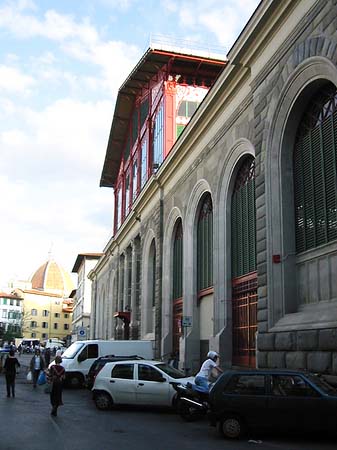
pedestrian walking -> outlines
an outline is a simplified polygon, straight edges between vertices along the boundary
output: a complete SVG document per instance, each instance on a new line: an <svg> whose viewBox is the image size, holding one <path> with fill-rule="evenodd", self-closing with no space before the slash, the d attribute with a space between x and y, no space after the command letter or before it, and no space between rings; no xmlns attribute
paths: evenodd
<svg viewBox="0 0 337 450"><path fill-rule="evenodd" d="M7 393L7 397L10 397L10 393L12 393L12 397L15 397L15 385L16 371L19 366L20 368L20 364L19 362L15 356L15 354L14 350L10 350L8 356L5 361L4 366L6 382Z"/></svg>
<svg viewBox="0 0 337 450"><path fill-rule="evenodd" d="M50 363L51 355L50 349L48 346L45 350L44 355L46 366L47 367L48 367Z"/></svg>
<svg viewBox="0 0 337 450"><path fill-rule="evenodd" d="M63 383L65 376L65 370L63 366L61 366L62 360L61 356L55 356L55 364L50 367L47 373L47 381L51 384L50 401L52 406L51 415L57 416L57 410L59 406L63 405L62 397Z"/></svg>
<svg viewBox="0 0 337 450"><path fill-rule="evenodd" d="M40 371L45 369L46 365L45 361L41 353L40 349L35 349L35 353L30 362L30 369L32 374L33 386L35 388L36 388L37 382L40 372Z"/></svg>

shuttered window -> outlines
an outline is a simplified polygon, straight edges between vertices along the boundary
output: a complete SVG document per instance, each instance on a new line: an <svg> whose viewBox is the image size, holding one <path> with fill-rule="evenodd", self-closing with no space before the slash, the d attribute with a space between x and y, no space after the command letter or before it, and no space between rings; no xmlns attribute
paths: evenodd
<svg viewBox="0 0 337 450"><path fill-rule="evenodd" d="M308 250L337 239L337 189L336 185L337 139L337 91L334 85L328 84L314 96L309 106L303 116L297 132L293 161L295 217L296 249L298 253Z"/></svg>
<svg viewBox="0 0 337 450"><path fill-rule="evenodd" d="M202 202L198 219L197 234L197 283L198 291L213 286L213 219L212 202L210 194L206 194Z"/></svg>
<svg viewBox="0 0 337 450"><path fill-rule="evenodd" d="M255 161L253 157L249 156L244 159L239 171L235 183L232 199L232 208L231 212L232 228L232 278L238 277L256 270L256 219L255 196Z"/></svg>
<svg viewBox="0 0 337 450"><path fill-rule="evenodd" d="M173 254L173 299L177 299L182 297L183 275L183 232L181 219L179 219L176 228L174 237Z"/></svg>

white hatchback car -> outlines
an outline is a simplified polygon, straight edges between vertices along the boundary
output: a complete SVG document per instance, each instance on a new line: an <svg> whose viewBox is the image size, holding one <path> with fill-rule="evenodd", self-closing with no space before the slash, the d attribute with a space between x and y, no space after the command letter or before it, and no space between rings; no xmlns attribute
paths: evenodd
<svg viewBox="0 0 337 450"><path fill-rule="evenodd" d="M107 363L98 374L92 389L94 402L97 408L101 410L105 410L111 408L113 404L147 405L166 406L174 406L176 392L170 383L173 382L193 382L195 377L185 377L184 373L170 366L166 363L159 361L140 360L138 361L134 360L124 361L126 360Z"/></svg>

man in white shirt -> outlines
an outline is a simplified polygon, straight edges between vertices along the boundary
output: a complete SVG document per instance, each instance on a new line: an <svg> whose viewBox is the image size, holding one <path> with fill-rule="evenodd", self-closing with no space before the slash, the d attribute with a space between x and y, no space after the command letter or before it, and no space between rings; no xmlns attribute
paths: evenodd
<svg viewBox="0 0 337 450"><path fill-rule="evenodd" d="M205 360L195 378L195 384L201 388L204 392L208 392L209 388L209 380L212 370L215 369L218 374L222 373L222 369L217 365L218 355L215 351L210 351L207 355L208 360Z"/></svg>

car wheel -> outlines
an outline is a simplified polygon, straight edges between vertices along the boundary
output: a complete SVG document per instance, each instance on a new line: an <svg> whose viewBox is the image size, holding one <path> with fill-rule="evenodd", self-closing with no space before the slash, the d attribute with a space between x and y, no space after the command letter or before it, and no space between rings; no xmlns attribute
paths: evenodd
<svg viewBox="0 0 337 450"><path fill-rule="evenodd" d="M237 439L241 437L244 433L244 425L242 421L239 417L234 415L230 415L223 418L220 422L219 426L220 430L224 437L231 439Z"/></svg>
<svg viewBox="0 0 337 450"><path fill-rule="evenodd" d="M74 374L67 377L67 385L72 388L78 388L82 387L84 381L82 376L78 374Z"/></svg>
<svg viewBox="0 0 337 450"><path fill-rule="evenodd" d="M111 408L113 404L112 398L111 398L109 394L103 391L98 391L94 393L94 401L97 408L97 409L102 410L107 410Z"/></svg>

